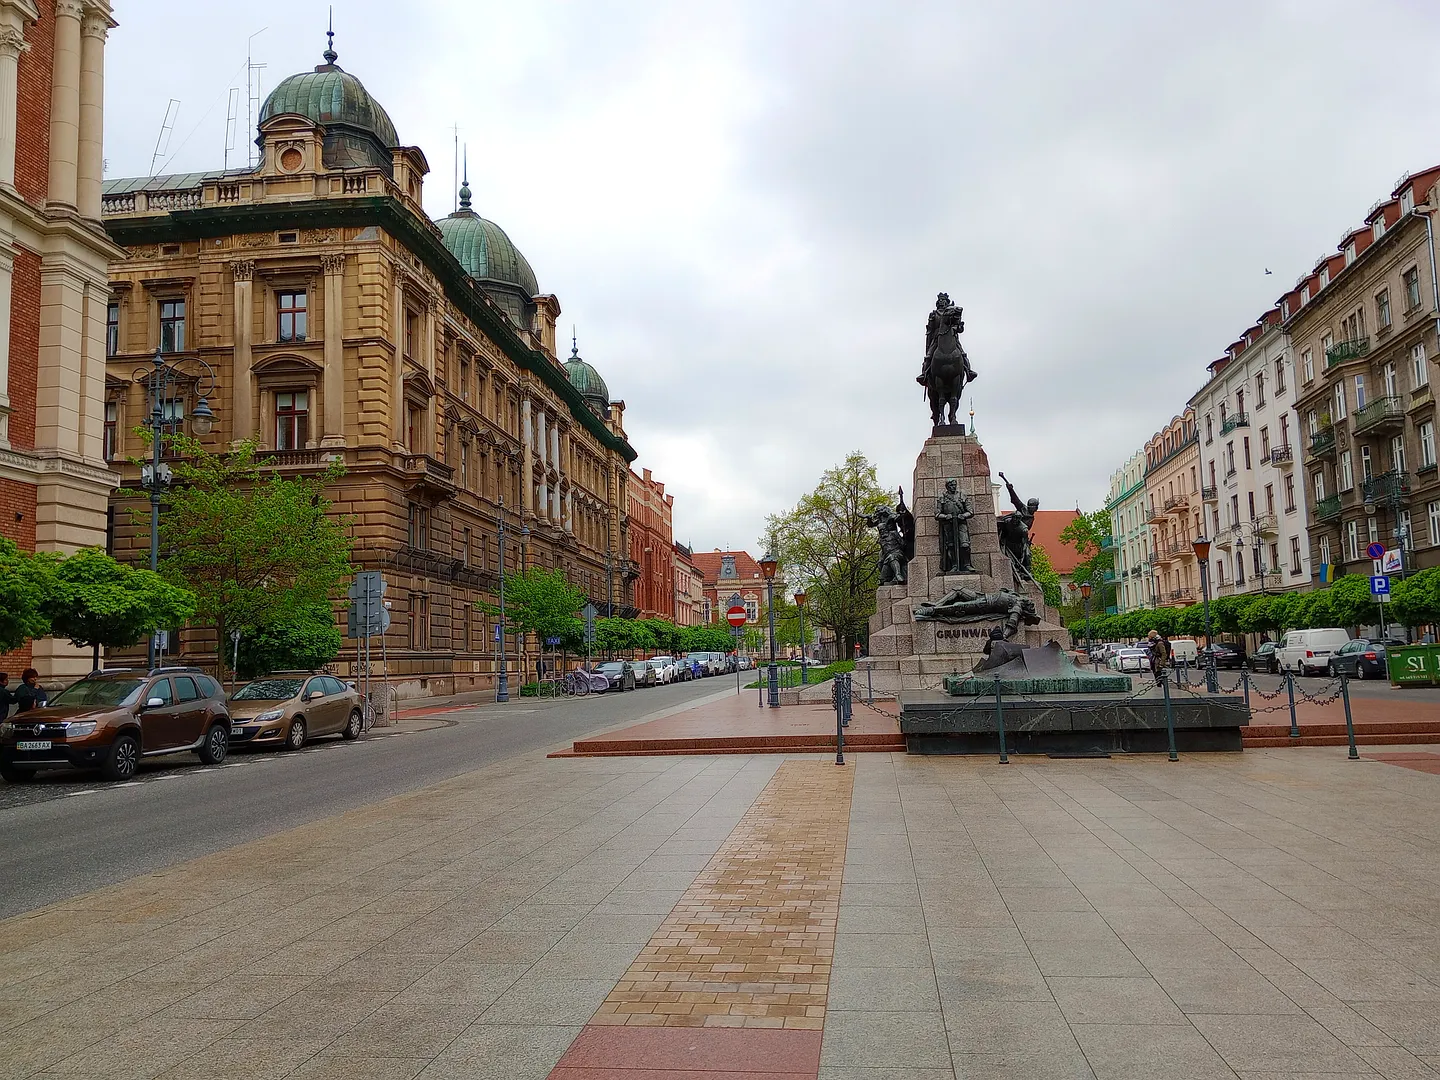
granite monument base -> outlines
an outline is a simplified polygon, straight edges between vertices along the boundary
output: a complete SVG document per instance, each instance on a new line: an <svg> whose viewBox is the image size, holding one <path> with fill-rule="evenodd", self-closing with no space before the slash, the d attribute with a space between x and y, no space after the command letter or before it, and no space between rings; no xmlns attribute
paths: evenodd
<svg viewBox="0 0 1440 1080"><path fill-rule="evenodd" d="M1164 697L1154 692L1141 695L1072 694L1036 695L1002 702L1008 752L1020 754L1104 754L1165 752L1168 748ZM997 754L999 750L995 698L959 698L933 691L907 691L900 694L900 728L909 752L920 754ZM1249 725L1250 712L1242 697L1232 696L1172 699L1177 750L1186 751L1241 751L1242 728Z"/></svg>

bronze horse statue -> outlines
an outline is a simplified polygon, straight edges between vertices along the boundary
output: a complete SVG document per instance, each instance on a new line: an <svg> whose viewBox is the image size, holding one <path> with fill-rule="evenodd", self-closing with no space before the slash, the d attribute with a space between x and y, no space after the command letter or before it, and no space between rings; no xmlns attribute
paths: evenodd
<svg viewBox="0 0 1440 1080"><path fill-rule="evenodd" d="M949 305L947 296L941 293L941 299L931 316L924 373L921 378L930 404L933 425L939 427L948 406L948 424L956 425L960 397L966 385L976 377L958 337L964 328L960 309Z"/></svg>

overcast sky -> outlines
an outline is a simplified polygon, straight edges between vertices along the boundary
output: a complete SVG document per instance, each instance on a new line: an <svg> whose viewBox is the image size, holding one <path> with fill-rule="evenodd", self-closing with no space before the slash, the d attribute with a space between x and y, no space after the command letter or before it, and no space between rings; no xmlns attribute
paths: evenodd
<svg viewBox="0 0 1440 1080"><path fill-rule="evenodd" d="M392 0L348 0L334 4L338 63L361 79L431 164L426 206L437 217L453 209L453 124L468 149L475 208L507 230L578 329L581 351L627 404L626 427L640 458L675 495L675 537L700 549L755 546L765 514L789 507L852 448L876 462L883 485L907 487L929 420L917 384L925 317L941 289L965 307L976 426L993 465L1046 507L1100 506L1112 471L1185 404L1212 360L1406 173L1440 162L1435 106L1440 85L1440 6L1428 1L1213 0L1201 5L1055 0L896 2L513 2L409 0L403 22ZM119 0L107 54L106 175L148 174L168 99L180 99L176 128L157 171L207 170L223 163L228 87L245 87L246 37L264 68L262 90L321 61L327 4L310 0L213 5L186 0Z"/></svg>

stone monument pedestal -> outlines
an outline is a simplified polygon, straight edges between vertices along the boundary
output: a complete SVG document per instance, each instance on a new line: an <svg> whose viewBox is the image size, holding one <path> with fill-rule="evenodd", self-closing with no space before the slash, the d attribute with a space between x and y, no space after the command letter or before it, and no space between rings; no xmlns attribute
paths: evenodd
<svg viewBox="0 0 1440 1080"><path fill-rule="evenodd" d="M960 624L914 619L913 610L919 604L936 602L958 587L989 595L1005 588L1030 597L1042 619L1038 626L1023 626L1012 641L1037 648L1053 639L1065 645L1069 638L1054 609L1046 607L1040 589L1032 583L1016 584L1010 561L1000 547L990 465L977 436L963 434L963 426L939 428L927 439L916 462L911 490L911 509L916 521L915 556L908 565L908 584L881 586L877 592L877 610L870 620L869 655L857 664L857 685L871 685L881 696L897 696L902 691L940 690L947 675L967 675L981 659L992 628L1004 625L1003 615ZM939 522L934 517L938 497L952 478L974 514L969 523L974 573L941 575Z"/></svg>

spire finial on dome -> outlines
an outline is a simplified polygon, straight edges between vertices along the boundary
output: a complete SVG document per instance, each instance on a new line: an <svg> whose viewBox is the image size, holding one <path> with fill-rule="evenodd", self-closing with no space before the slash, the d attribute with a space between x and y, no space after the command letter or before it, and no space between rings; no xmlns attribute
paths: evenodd
<svg viewBox="0 0 1440 1080"><path fill-rule="evenodd" d="M468 144L462 151L462 182L459 191L459 211L466 212L471 212L471 191L468 186Z"/></svg>
<svg viewBox="0 0 1440 1080"><path fill-rule="evenodd" d="M327 30L327 47L322 56L328 65L334 65L339 56L334 49L333 44L334 33L333 28L333 5L330 9L329 20L329 24Z"/></svg>
<svg viewBox="0 0 1440 1080"><path fill-rule="evenodd" d="M575 325L572 323L572 359L579 359L578 350L578 342Z"/></svg>

